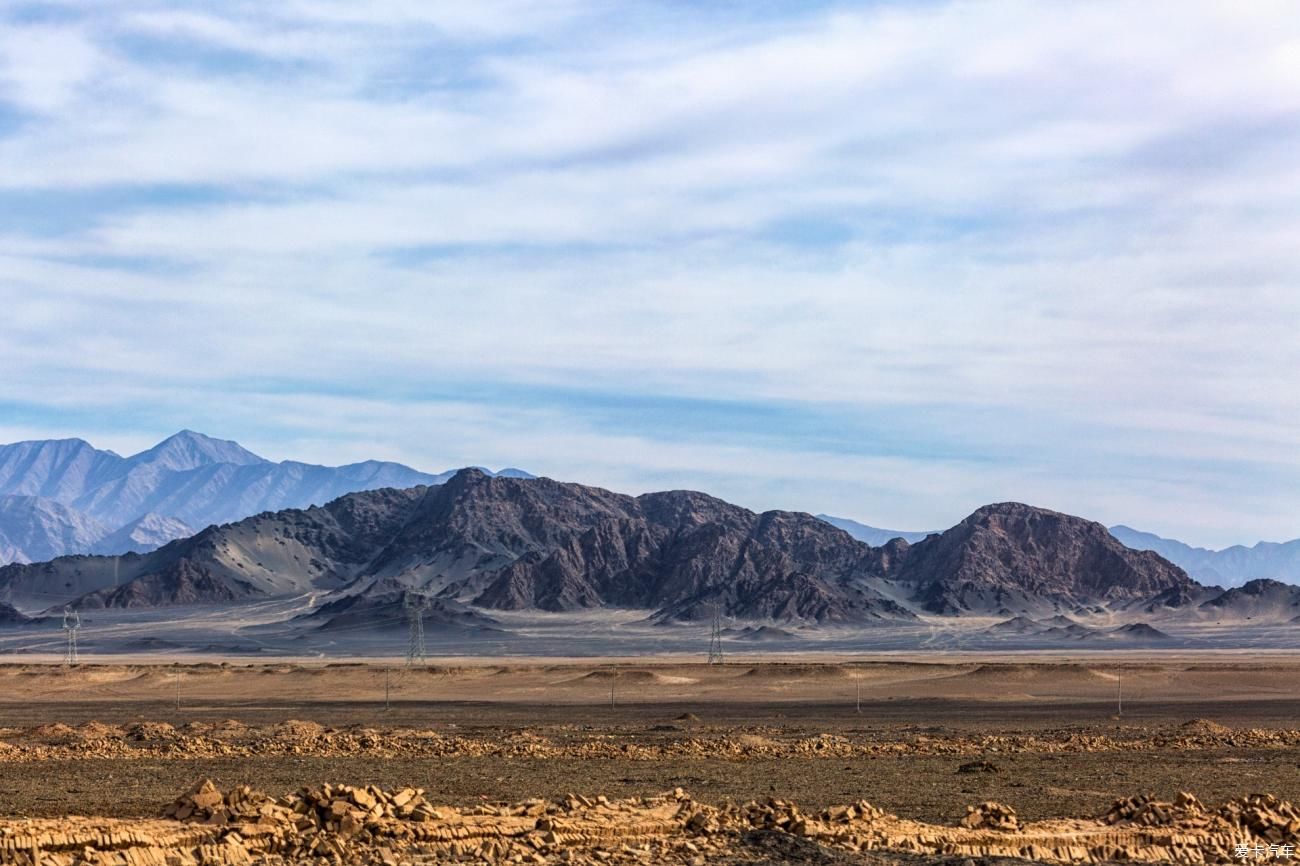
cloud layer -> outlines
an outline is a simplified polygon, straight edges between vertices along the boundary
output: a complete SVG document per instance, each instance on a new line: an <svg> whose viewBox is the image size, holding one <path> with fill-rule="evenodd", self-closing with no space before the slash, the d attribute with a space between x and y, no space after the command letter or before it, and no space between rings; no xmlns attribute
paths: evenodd
<svg viewBox="0 0 1300 866"><path fill-rule="evenodd" d="M696 486L753 506L829 511L905 529L948 525L984 501L1016 498L1216 545L1300 535L1300 108L1300 22L1289 3L1019 3L820 4L782 15L767 5L587 3L127 3L8 5L0 25L0 439L73 434L128 451L182 426L203 429L270 454L328 461L390 456L430 470L473 461L631 489Z"/></svg>

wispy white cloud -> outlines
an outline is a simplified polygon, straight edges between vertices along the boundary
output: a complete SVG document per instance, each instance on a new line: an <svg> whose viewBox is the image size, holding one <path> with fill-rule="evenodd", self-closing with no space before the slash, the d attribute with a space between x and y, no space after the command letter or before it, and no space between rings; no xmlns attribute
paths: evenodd
<svg viewBox="0 0 1300 866"><path fill-rule="evenodd" d="M939 526L986 499L1021 498L1214 543L1300 535L1300 472L1293 445L1300 433L1300 246L1300 23L1287 3L843 4L792 12L592 2L164 4L138 0L108 7L69 5L55 16L18 8L0 30L0 395L14 418L2 429L63 431L111 415L102 435L140 442L199 418L268 452L327 460L391 455L434 469L456 462L510 463L637 490L662 483L705 487L761 507L788 505L915 527Z"/></svg>

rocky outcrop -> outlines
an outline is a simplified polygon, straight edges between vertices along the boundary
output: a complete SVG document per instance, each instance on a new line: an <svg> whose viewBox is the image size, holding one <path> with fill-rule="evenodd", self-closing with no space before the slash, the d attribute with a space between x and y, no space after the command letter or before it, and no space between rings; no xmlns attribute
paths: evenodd
<svg viewBox="0 0 1300 866"><path fill-rule="evenodd" d="M29 618L10 605L4 603L0 603L0 627L8 626L21 625L30 622Z"/></svg>
<svg viewBox="0 0 1300 866"><path fill-rule="evenodd" d="M255 597L260 593L246 581L225 575L217 576L209 565L182 558L170 562L164 569L144 575L118 587L104 589L82 596L71 604L77 608L137 608L182 605L199 605L235 602Z"/></svg>
<svg viewBox="0 0 1300 866"><path fill-rule="evenodd" d="M1283 622L1290 621L1300 614L1300 587L1269 579L1250 580L1242 586L1230 589L1200 605L1199 611L1216 617Z"/></svg>
<svg viewBox="0 0 1300 866"><path fill-rule="evenodd" d="M882 556L882 573L913 588L918 602L931 613L958 614L969 610L1014 613L1099 602L1127 603L1194 586L1187 574L1151 551L1134 551L1121 544L1100 523L1018 503L1003 503L982 507L952 529L910 546L896 541L888 557Z"/></svg>

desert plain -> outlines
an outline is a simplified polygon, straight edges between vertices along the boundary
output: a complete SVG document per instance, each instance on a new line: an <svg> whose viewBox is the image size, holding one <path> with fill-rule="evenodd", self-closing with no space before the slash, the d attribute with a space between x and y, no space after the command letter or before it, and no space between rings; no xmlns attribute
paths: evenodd
<svg viewBox="0 0 1300 866"><path fill-rule="evenodd" d="M33 862L29 836L42 826L50 835L38 862L238 862L363 861L596 862L625 859L631 862L996 862L988 857L1014 855L1021 862L1105 862L1110 854L1144 862L1225 862L1229 843L1273 844L1272 858L1285 854L1291 803L1300 801L1300 659L1288 653L1111 653L810 656L733 655L723 664L705 664L696 657L521 659L444 658L407 666L404 660L187 660L103 657L71 667L38 657L0 667L0 862ZM414 790L438 820L474 823L529 810L527 834L554 809L566 820L606 827L646 809L668 825L572 845L524 838L489 845L477 836L456 850L400 835L378 845L393 815L376 815L367 829L345 834L326 817L312 832L341 833L354 847L335 852L252 846L246 824L273 818L230 805L278 802L315 813L367 811L338 792L368 788L363 802ZM171 826L162 811L203 778L218 792L218 816L199 812L206 834L244 826L238 855L217 846L219 839L89 846L53 831L79 815L108 827ZM1276 842L1223 822L1263 793L1272 799ZM980 824L986 802L1011 811L1014 828ZM1116 817L1116 801L1146 796L1146 818ZM1197 833L1212 833L1218 841L1199 846Z"/></svg>

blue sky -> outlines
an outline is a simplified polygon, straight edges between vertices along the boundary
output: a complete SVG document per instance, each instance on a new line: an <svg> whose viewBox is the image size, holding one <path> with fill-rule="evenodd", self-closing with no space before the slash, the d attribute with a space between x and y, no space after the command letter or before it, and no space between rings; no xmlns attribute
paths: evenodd
<svg viewBox="0 0 1300 866"><path fill-rule="evenodd" d="M240 442L266 456L334 463L385 457L434 471L463 464L508 465L627 491L694 486L752 507L825 511L903 530L948 526L986 501L1017 499L1212 545L1300 537L1300 102L1300 20L1290 3L839 3L419 2L10 3L0 7L0 441L73 435L128 453L186 426Z"/></svg>

